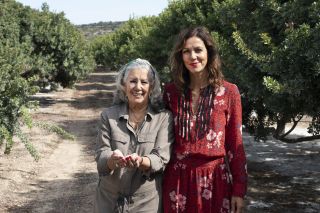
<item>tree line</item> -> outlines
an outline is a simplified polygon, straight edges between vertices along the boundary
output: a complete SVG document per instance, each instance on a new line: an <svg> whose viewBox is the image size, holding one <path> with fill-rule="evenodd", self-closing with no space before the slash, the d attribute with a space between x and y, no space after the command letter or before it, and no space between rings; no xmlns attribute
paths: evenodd
<svg viewBox="0 0 320 213"><path fill-rule="evenodd" d="M92 50L97 63L110 66L114 69L118 69L121 65L133 58L140 57L148 59L159 71L164 82L170 80L168 62L168 58L176 35L183 28L191 26L202 25L207 27L218 44L223 61L223 69L226 78L239 86L241 93L243 105L243 120L247 129L259 138L265 138L270 132L278 139L289 142L295 142L320 138L320 101L317 97L320 93L320 1L306 0L302 1L282 0L253 0L249 1L241 0L176 0L169 2L168 7L158 16L145 17L129 20L113 33L95 38L92 42ZM313 136L295 139L287 137L302 118L307 116L311 119L308 131ZM293 123L292 128L285 133L285 127L287 123Z"/></svg>
<svg viewBox="0 0 320 213"><path fill-rule="evenodd" d="M0 3L0 146L5 145L4 153L9 153L13 145L14 141L13 137L16 136L23 142L30 153L37 159L36 151L22 132L20 127L23 125L30 127L36 125L32 120L29 113L30 109L37 107L38 103L31 98L39 89L48 85L55 85L59 84L65 87L70 87L79 79L83 77L95 67L95 61L90 51L90 47L83 37L79 30L66 19L63 13L57 13L50 12L47 4L43 4L41 10L35 10L25 6L13 0L1 0ZM54 125L38 124L42 127L57 132L63 132L61 129Z"/></svg>
<svg viewBox="0 0 320 213"><path fill-rule="evenodd" d="M97 23L85 24L77 25L76 27L84 34L85 38L89 40L97 36L106 34L114 31L126 21L117 21L113 22L111 21L107 22L103 22L101 21Z"/></svg>

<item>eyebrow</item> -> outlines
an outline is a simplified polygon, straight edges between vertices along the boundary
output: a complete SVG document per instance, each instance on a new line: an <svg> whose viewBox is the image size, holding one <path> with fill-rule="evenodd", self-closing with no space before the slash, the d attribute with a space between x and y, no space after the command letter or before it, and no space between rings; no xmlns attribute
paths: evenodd
<svg viewBox="0 0 320 213"><path fill-rule="evenodd" d="M183 47L182 50L187 49L191 49L204 48L201 46L194 46L187 48L188 47Z"/></svg>
<svg viewBox="0 0 320 213"><path fill-rule="evenodd" d="M131 77L126 78L132 80L138 79L143 80L149 80L148 76L147 78L145 78Z"/></svg>

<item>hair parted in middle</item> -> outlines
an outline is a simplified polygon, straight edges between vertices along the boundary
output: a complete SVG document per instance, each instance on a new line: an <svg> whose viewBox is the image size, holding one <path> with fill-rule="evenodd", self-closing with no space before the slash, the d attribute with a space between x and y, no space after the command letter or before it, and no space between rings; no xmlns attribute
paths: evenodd
<svg viewBox="0 0 320 213"><path fill-rule="evenodd" d="M133 70L136 69L144 69L148 71L148 79L150 86L149 103L151 107L155 110L161 110L163 106L162 99L162 95L161 91L160 80L158 74L156 70L150 63L150 62L144 59L137 58L129 62L125 65L121 67L117 76L116 81L116 90L114 93L113 104L127 103L128 101L126 96L125 91L124 85L129 73Z"/></svg>
<svg viewBox="0 0 320 213"><path fill-rule="evenodd" d="M208 54L208 58L206 68L208 71L209 84L215 88L222 85L223 75L221 69L221 62L217 47L211 35L207 29L201 25L197 27L192 27L185 29L180 32L178 36L174 47L171 53L170 60L169 58L171 69L172 77L178 89L183 93L190 83L190 79L189 72L185 66L183 60L182 51L187 40L192 37L197 37L201 39L204 43Z"/></svg>

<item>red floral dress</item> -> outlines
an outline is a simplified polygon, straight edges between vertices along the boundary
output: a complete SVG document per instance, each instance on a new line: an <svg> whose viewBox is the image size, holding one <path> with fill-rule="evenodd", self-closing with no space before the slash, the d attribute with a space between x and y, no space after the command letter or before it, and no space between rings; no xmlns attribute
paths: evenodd
<svg viewBox="0 0 320 213"><path fill-rule="evenodd" d="M192 112L192 99L191 90L186 90L185 95L181 95L173 83L165 86L164 99L174 116L175 138L171 159L165 170L163 186L163 204L165 213L174 212L181 212L194 213L198 212L209 213L223 213L231 211L231 196L245 197L247 185L246 159L242 141L242 112L240 95L236 85L224 81L221 87L215 90L211 86L201 89L197 112ZM229 163L232 176L232 183L224 158L226 154L228 155Z"/></svg>

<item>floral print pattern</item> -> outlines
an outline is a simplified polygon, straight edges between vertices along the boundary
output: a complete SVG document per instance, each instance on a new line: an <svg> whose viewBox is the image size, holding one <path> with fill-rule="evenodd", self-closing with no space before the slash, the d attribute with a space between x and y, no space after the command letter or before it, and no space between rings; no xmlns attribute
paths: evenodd
<svg viewBox="0 0 320 213"><path fill-rule="evenodd" d="M207 200L211 199L212 195L212 191L208 190L209 189L204 189L203 192L202 197L203 197Z"/></svg>
<svg viewBox="0 0 320 213"><path fill-rule="evenodd" d="M221 87L217 88L215 92L216 92L216 96L219 96L217 97L222 96L226 93L225 92L226 88L223 86L219 86Z"/></svg>
<svg viewBox="0 0 320 213"><path fill-rule="evenodd" d="M222 207L220 211L222 213L230 213L230 209L231 211L230 207L231 203L230 205L230 200L226 198L224 198L223 201Z"/></svg>
<svg viewBox="0 0 320 213"><path fill-rule="evenodd" d="M213 146L217 146L215 147L220 148L221 144L221 140L223 135L223 132L221 131L217 132L219 133L214 132L211 128L209 132L209 134L208 132L206 139L207 137L208 142L212 143L213 141L213 143L210 147L211 149ZM209 148L209 144L208 147Z"/></svg>
<svg viewBox="0 0 320 213"><path fill-rule="evenodd" d="M194 115L190 107L193 101L187 96L191 94L191 90L182 96L173 83L165 86L164 100L174 115L175 141L173 147L172 156L170 161L166 168L163 183L163 199L164 213L192 212L197 213L231 213L231 196L238 196L243 197L246 192L247 177L246 160L242 142L242 137L241 104L239 91L235 85L228 82L224 81L222 86L216 89L205 88L200 94L199 100L204 105L198 104L199 109L202 113ZM228 172L226 163L230 164L231 173ZM226 154L228 157L228 163L223 159ZM231 174L233 183L231 184Z"/></svg>
<svg viewBox="0 0 320 213"><path fill-rule="evenodd" d="M174 203L171 206L172 209L175 210L181 210L183 212L185 209L186 201L186 197L184 195L180 194L176 194L176 193L177 192L173 191L169 194L170 198L170 200Z"/></svg>
<svg viewBox="0 0 320 213"><path fill-rule="evenodd" d="M212 174L211 174L208 176L200 177L198 180L198 185L199 191L201 195L204 199L208 200L212 198Z"/></svg>

